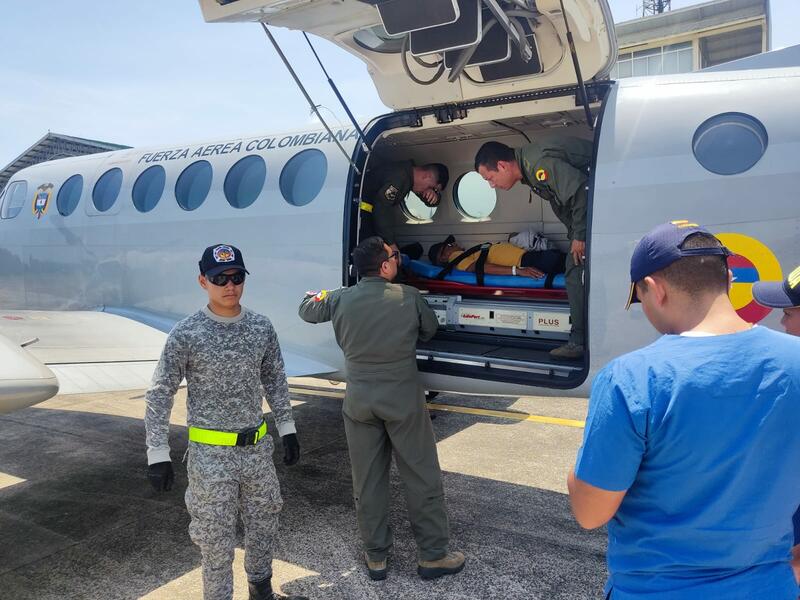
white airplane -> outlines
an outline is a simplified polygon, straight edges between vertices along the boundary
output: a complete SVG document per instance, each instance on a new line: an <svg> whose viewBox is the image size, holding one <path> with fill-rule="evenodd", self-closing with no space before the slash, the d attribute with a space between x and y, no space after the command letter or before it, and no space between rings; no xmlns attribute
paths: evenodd
<svg viewBox="0 0 800 600"><path fill-rule="evenodd" d="M596 151L591 173L586 283L588 353L582 362L552 362L547 351L567 338L569 326L565 291L558 289L520 289L504 284L479 287L417 276L409 281L423 290L440 318L440 333L417 351L425 388L476 394L522 395L537 394L586 395L593 374L610 359L652 341L657 335L637 308L626 313L629 257L638 238L658 223L687 218L709 227L734 251L732 299L739 312L753 322L777 328L777 317L754 304L750 289L755 280L781 280L783 265L796 265L800 210L800 123L796 116L800 68L686 74L610 82L606 78L618 51L607 0L423 0L371 0L199 0L206 21L256 21L312 33L341 46L365 62L383 101L395 110L368 123L363 144L355 128L248 136L104 153L42 163L15 173L0 198L0 333L13 342L0 344L0 411L12 410L55 394L55 374L63 392L146 388L166 331L205 301L195 279L200 251L212 243L231 243L242 249L250 272L244 300L249 307L270 316L278 332L289 375L318 375L342 380L344 363L330 327L304 324L296 313L305 291L353 284L348 256L357 239L361 180L368 166L391 160L446 163L452 176L438 209L430 211L411 195L396 214L400 244L419 242L426 248L452 233L462 244L506 240L509 234L531 226L565 248L565 230L545 203L522 185L496 193L472 170L475 151L488 139L517 147L541 133L574 135L593 140ZM21 349L16 345L36 337L40 340ZM571 46L581 70L577 76Z"/></svg>

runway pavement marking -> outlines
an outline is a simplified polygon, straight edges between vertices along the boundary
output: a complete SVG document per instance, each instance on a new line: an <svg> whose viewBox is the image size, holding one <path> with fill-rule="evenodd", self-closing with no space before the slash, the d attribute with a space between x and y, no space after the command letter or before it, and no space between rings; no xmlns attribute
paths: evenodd
<svg viewBox="0 0 800 600"><path fill-rule="evenodd" d="M522 421L526 421L580 428L585 427L585 422L580 420L551 417L520 412L504 411L429 403L427 405L430 410L484 416L488 416ZM335 392L324 390L290 387L290 392L296 394L329 397L341 399L345 397L343 392Z"/></svg>
<svg viewBox="0 0 800 600"><path fill-rule="evenodd" d="M0 489L3 489L26 481L26 480L11 475L6 473L0 472Z"/></svg>

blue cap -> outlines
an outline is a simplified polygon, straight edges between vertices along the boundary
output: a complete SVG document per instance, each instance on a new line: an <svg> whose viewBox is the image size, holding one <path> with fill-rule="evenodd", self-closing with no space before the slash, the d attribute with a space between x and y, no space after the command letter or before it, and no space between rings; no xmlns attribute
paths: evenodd
<svg viewBox="0 0 800 600"><path fill-rule="evenodd" d="M718 247L685 249L681 248L687 237L697 233L712 235L709 231L695 223L684 220L677 220L657 226L648 233L637 243L632 256L630 266L631 285L626 310L633 303L640 302L636 296L635 283L650 275L667 267L679 259L686 257L712 255L729 256L733 253L723 246Z"/></svg>
<svg viewBox="0 0 800 600"><path fill-rule="evenodd" d="M757 282L753 285L752 290L753 296L757 303L767 307L776 308L781 308L800 307L800 267L796 267L783 282Z"/></svg>
<svg viewBox="0 0 800 600"><path fill-rule="evenodd" d="M230 269L236 269L249 274L244 265L243 258L240 250L232 245L226 244L216 244L205 249L199 263L200 273L205 276L210 277L218 274Z"/></svg>

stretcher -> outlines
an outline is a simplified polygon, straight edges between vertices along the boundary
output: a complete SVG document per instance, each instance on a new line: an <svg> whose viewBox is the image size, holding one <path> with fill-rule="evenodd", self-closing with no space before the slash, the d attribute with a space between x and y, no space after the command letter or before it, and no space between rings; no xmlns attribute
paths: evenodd
<svg viewBox="0 0 800 600"><path fill-rule="evenodd" d="M498 297L499 296L547 300L566 300L565 281L563 273L550 278L534 279L529 277L506 275L484 275L484 286L477 286L477 276L472 272L454 269L441 280L435 278L442 268L420 260L412 260L404 255L403 264L414 276L406 281L415 287L435 293Z"/></svg>

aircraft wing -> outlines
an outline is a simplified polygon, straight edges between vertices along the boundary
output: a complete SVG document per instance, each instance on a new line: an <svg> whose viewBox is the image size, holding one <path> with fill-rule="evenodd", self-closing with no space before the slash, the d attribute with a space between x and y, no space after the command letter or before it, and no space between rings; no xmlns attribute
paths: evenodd
<svg viewBox="0 0 800 600"><path fill-rule="evenodd" d="M48 311L0 310L0 413L8 412L43 401L56 394L70 394L142 389L148 388L168 332L178 319L157 315L134 309L117 309L105 308L104 311ZM294 353L283 351L287 376L294 377L333 373L337 369Z"/></svg>
<svg viewBox="0 0 800 600"><path fill-rule="evenodd" d="M144 388L148 387L167 334L155 327L160 325L168 330L171 325L169 320L157 324L152 318L150 324L144 324L146 315L140 314L135 321L131 310L127 316L96 311L6 311L0 311L0 335L17 344L36 338L36 342L26 346L25 350L53 373L57 377L61 394L86 393Z"/></svg>

